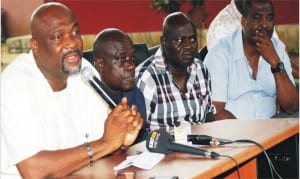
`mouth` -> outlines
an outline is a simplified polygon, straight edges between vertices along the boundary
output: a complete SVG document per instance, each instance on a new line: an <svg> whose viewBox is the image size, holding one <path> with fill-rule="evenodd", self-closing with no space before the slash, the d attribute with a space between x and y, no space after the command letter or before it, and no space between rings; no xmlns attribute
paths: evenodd
<svg viewBox="0 0 300 179"><path fill-rule="evenodd" d="M135 80L135 77L133 76L130 76L126 77L122 80L129 82L131 82Z"/></svg>
<svg viewBox="0 0 300 179"><path fill-rule="evenodd" d="M182 58L183 57L185 59L193 59L195 57L191 54L183 54Z"/></svg>
<svg viewBox="0 0 300 179"><path fill-rule="evenodd" d="M69 52L65 54L63 58L65 62L66 63L72 65L70 66L77 65L79 63L80 59L81 58L80 53L76 52L78 51L72 51L74 52Z"/></svg>
<svg viewBox="0 0 300 179"><path fill-rule="evenodd" d="M192 61L194 58L195 57L194 54L190 53L183 53L182 55L182 59L185 61Z"/></svg>

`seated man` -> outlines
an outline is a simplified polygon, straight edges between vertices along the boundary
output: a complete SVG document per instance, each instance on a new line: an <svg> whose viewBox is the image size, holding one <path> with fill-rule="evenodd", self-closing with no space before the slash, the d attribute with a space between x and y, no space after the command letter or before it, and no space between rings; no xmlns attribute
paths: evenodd
<svg viewBox="0 0 300 179"><path fill-rule="evenodd" d="M4 70L1 76L1 126L1 178L63 178L88 165L92 166L93 162L123 147L131 145L135 140L143 121L137 109L128 107L126 98L108 114L106 105L93 90L82 81L79 74L81 67L89 65L93 68L86 60L81 58L83 45L77 19L69 8L59 3L44 3L34 11L31 20L32 39L30 41L31 51L27 54L21 54Z"/></svg>
<svg viewBox="0 0 300 179"><path fill-rule="evenodd" d="M245 3L242 10L242 20L241 18L242 27L233 32L231 35L222 39L208 51L205 61L211 75L212 81L212 97L214 105L216 106L217 112L215 116L216 120L233 118L244 119L271 118L276 112L276 100L287 113L292 114L298 110L299 104L299 95L294 86L290 60L285 50L284 44L276 38L272 37L274 26L274 10L272 1L267 0L263 1L255 0L250 0Z"/></svg>
<svg viewBox="0 0 300 179"><path fill-rule="evenodd" d="M200 124L208 121L215 111L210 96L210 77L208 72L200 60L196 58L198 46L196 29L191 19L181 12L170 13L164 20L163 25L163 34L161 38L161 46L156 53L136 68L136 75L137 85L141 90L145 97L147 113L147 127L153 130L160 128L168 130L173 128L178 125L181 121L187 121L193 124Z"/></svg>
<svg viewBox="0 0 300 179"><path fill-rule="evenodd" d="M99 74L101 78L102 83L105 84L103 88L106 92L116 104L120 103L122 98L126 96L129 105L136 105L144 120L146 120L146 110L144 96L135 84L135 73L134 52L134 48L133 43L129 36L120 30L118 29L109 28L102 31L97 35L94 43L95 67ZM144 128L141 130L136 142L138 142L146 139L147 133L145 129L146 123L144 121Z"/></svg>
<svg viewBox="0 0 300 179"><path fill-rule="evenodd" d="M209 51L212 47L214 45L221 39L231 34L235 30L240 27L241 27L241 20L242 14L241 14L243 2L244 4L246 0L231 0L230 4L228 4L225 8L221 10L213 20L209 26L207 33L206 39L207 45L207 50ZM291 61L292 67L292 73L294 78L299 79L299 66ZM278 35L274 26L273 38L274 37L278 39Z"/></svg>

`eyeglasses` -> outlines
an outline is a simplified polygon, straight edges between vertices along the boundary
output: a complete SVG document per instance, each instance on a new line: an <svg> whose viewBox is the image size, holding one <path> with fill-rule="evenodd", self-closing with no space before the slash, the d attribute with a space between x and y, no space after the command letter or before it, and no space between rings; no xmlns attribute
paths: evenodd
<svg viewBox="0 0 300 179"><path fill-rule="evenodd" d="M193 45L197 43L197 36L195 35L188 37L179 37L175 39L173 39L173 42L176 46L181 47L188 42Z"/></svg>
<svg viewBox="0 0 300 179"><path fill-rule="evenodd" d="M122 66L127 62L134 62L135 60L135 56L125 56L121 55L119 56L115 56L113 59L114 62Z"/></svg>

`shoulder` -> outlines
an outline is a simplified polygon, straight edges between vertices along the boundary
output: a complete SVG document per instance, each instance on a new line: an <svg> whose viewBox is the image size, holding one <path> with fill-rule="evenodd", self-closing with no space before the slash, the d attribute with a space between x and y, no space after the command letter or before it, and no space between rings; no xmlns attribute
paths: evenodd
<svg viewBox="0 0 300 179"><path fill-rule="evenodd" d="M44 79L43 75L42 74L38 68L33 57L32 53L27 53L29 54L23 54L19 55L16 59L7 66L1 74L1 83L6 85L10 84L11 85L16 84L16 85L25 83L29 83L32 82L32 84L36 84L37 79Z"/></svg>
<svg viewBox="0 0 300 179"><path fill-rule="evenodd" d="M284 43L279 39L275 37L274 38L274 34L271 39L272 43L273 43L276 50L281 49L285 49L286 47Z"/></svg>
<svg viewBox="0 0 300 179"><path fill-rule="evenodd" d="M142 78L140 77L144 76L145 73L152 71L151 69L155 68L154 60L154 58L155 60L154 55L151 56L142 63L137 66L135 70L136 75L134 75L138 78Z"/></svg>

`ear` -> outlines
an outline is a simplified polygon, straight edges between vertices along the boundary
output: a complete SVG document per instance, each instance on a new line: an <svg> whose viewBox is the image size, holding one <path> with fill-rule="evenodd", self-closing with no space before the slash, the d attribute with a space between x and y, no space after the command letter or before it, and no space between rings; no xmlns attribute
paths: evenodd
<svg viewBox="0 0 300 179"><path fill-rule="evenodd" d="M96 69L99 73L100 75L103 71L104 63L104 60L101 58L99 58L95 57L95 67Z"/></svg>
<svg viewBox="0 0 300 179"><path fill-rule="evenodd" d="M244 16L242 16L241 19L241 25L244 27L247 21L246 17Z"/></svg>
<svg viewBox="0 0 300 179"><path fill-rule="evenodd" d="M160 42L162 46L165 46L167 41L166 37L165 36L161 36L160 38Z"/></svg>
<svg viewBox="0 0 300 179"><path fill-rule="evenodd" d="M33 38L31 38L30 41L30 46L32 50L33 54L37 55L39 50L39 45L37 40Z"/></svg>

